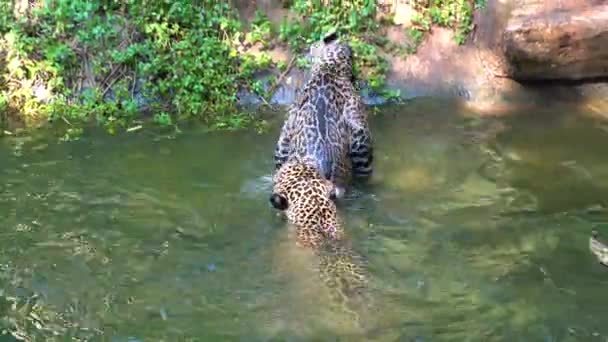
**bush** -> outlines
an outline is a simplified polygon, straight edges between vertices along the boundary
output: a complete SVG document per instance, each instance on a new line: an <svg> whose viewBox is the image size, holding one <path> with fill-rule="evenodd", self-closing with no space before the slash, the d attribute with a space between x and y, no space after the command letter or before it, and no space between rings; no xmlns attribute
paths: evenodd
<svg viewBox="0 0 608 342"><path fill-rule="evenodd" d="M357 78L368 80L368 84L373 90L380 91L384 85L384 77L388 69L388 62L378 54L378 47L373 42L375 34L380 25L376 22L377 6L376 0L329 0L325 1L295 0L291 6L291 10L297 14L297 20L291 21L284 20L279 31L279 38L290 46L294 51L301 51L313 42L318 40L329 31L334 30L350 38L349 42L353 50L355 57L354 73ZM304 62L299 65L304 66Z"/></svg>
<svg viewBox="0 0 608 342"><path fill-rule="evenodd" d="M2 93L27 118L37 119L44 117L54 120L59 118L70 121L94 117L112 131L118 126L127 126L140 117L141 112L163 113L163 119L154 122L169 123L175 121L167 113L179 120L197 117L212 125L227 126L236 122L242 124L244 120L234 120L235 116L240 117L235 105L238 85L246 80L241 76L249 70L242 70L235 46L241 32L239 23L234 12L226 2L207 0L194 3L184 0L143 2L139 1L59 0L45 2L37 8L28 9L28 16L13 17L13 7L3 2L0 12L1 46L6 50L7 71L3 72ZM249 63L246 68L256 68L255 63Z"/></svg>
<svg viewBox="0 0 608 342"><path fill-rule="evenodd" d="M464 44L473 27L473 12L474 8L481 8L485 6L485 0L451 0L414 0L414 7L419 11L420 15L414 20L417 25L410 31L410 35L419 42L420 34L430 28L430 22L440 26L447 27L454 29L456 42L459 44Z"/></svg>

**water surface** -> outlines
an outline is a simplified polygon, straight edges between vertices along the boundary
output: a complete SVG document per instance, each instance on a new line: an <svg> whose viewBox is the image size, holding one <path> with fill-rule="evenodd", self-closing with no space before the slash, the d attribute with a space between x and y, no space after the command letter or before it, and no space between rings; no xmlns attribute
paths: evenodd
<svg viewBox="0 0 608 342"><path fill-rule="evenodd" d="M608 163L604 152L608 142L608 124L593 118L575 104L547 106L502 119L479 119L455 103L420 98L404 106L387 108L371 118L376 145L375 174L370 185L358 187L342 207L353 249L367 260L374 300L381 309L368 318L378 326L363 337L353 330L347 318L328 313L307 255L295 248L283 222L268 205L273 150L280 119L266 135L253 132L208 133L193 127L176 136L145 131L112 137L92 129L77 141L60 143L50 131L0 140L0 218L0 303L1 327L36 340L66 341L66 337L104 341L245 341L367 340L374 341L608 341L608 269L598 264L587 248L590 229L595 228L608 237Z"/></svg>

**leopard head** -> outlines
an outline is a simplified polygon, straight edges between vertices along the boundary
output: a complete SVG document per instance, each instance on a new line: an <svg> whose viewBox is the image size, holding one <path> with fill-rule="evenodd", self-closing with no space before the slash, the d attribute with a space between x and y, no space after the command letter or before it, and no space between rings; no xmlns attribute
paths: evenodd
<svg viewBox="0 0 608 342"><path fill-rule="evenodd" d="M348 43L339 38L337 33L333 32L326 35L319 41L313 44L310 48L310 54L313 60L312 69L330 73L331 74L343 78L353 80L353 53L352 49Z"/></svg>
<svg viewBox="0 0 608 342"><path fill-rule="evenodd" d="M312 243L316 243L321 237L340 238L341 234L341 225L339 221L335 199L341 196L342 190L324 177L316 168L306 163L291 161L282 165L273 178L273 191L269 199L271 204L275 209L285 212L288 220L298 229L300 236Z"/></svg>
<svg viewBox="0 0 608 342"><path fill-rule="evenodd" d="M313 199L322 202L329 201L333 202L337 198L341 198L343 190L335 185L324 177L316 168L306 163L290 161L284 164L276 173L273 178L273 192L270 198L270 202L274 208L283 211L294 205L300 204L308 199Z"/></svg>

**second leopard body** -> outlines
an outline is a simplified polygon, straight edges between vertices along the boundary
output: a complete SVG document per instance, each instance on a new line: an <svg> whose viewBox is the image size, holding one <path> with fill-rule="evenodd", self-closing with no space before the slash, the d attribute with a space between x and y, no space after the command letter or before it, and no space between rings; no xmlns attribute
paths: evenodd
<svg viewBox="0 0 608 342"><path fill-rule="evenodd" d="M368 279L364 260L352 250L344 233L342 220L338 212L334 199L338 190L332 182L324 178L322 174L313 166L295 161L288 161L273 176L274 187L270 200L274 208L284 212L289 222L296 232L297 244L302 247L310 250L319 257L318 271L321 279L329 288L334 300L332 304L337 304L343 309L351 313L360 325L360 314L362 308L369 307L370 303L367 294Z"/></svg>

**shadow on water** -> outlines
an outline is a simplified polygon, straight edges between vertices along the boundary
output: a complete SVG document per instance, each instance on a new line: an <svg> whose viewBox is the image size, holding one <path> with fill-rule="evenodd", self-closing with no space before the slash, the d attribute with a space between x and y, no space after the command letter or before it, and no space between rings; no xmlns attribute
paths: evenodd
<svg viewBox="0 0 608 342"><path fill-rule="evenodd" d="M608 234L606 204L608 166L601 151L608 141L605 123L594 119L576 106L543 107L508 118L479 119L453 102L419 98L406 106L386 108L372 118L376 144L376 170L371 184L359 188L343 205L348 231L356 251L367 259L374 297L381 310L374 313L377 326L365 339L352 330L348 322L329 311L308 255L293 247L283 223L268 206L272 150L279 126L263 136L251 132L209 133L192 128L173 139L157 138L151 132L114 137L94 132L77 141L63 144L46 135L1 140L0 216L4 218L0 243L0 326L18 334L49 340L53 335L110 341L179 340L339 340L409 341L604 340L608 338L607 298L608 272L593 259L586 247L591 227Z"/></svg>

